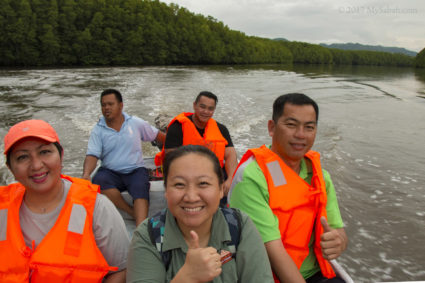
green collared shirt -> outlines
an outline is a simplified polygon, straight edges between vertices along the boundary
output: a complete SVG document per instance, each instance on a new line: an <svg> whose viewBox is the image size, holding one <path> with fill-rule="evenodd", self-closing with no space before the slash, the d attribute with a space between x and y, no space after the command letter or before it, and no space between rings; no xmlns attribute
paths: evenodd
<svg viewBox="0 0 425 283"><path fill-rule="evenodd" d="M188 247L174 217L169 210L167 210L163 243L163 251L171 250L171 260L167 271L164 265L160 254L156 248L152 243L148 231L148 220L146 220L135 230L130 247L127 270L127 282L170 282L184 264ZM236 259L233 259L222 266L222 273L211 282L217 283L226 282L226 283L237 282L274 282L273 279L270 266L264 245L259 234L250 218L246 214L242 213L240 242L236 254ZM208 246L219 250L229 250L227 243L231 241L231 237L226 220L220 209L213 215L211 234Z"/></svg>
<svg viewBox="0 0 425 283"><path fill-rule="evenodd" d="M269 194L267 181L262 171L254 157L252 157L239 167L234 176L231 190L229 203L231 207L239 208L250 216L255 224L261 235L264 243L281 238L278 219L269 206ZM333 228L343 228L343 224L334 187L329 173L323 169L323 174L326 188L327 198L326 208L329 225ZM309 278L320 270L313 250L314 234L313 232L309 245L310 252L300 268L300 272L304 278ZM301 159L299 176L310 184L312 175L304 159Z"/></svg>

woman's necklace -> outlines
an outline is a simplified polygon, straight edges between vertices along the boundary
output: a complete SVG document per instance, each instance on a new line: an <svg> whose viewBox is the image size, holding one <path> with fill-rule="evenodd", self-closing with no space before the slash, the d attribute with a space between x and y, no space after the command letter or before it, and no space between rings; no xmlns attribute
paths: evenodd
<svg viewBox="0 0 425 283"><path fill-rule="evenodd" d="M64 190L64 185L62 180L61 183L61 187L60 192L58 192L52 200L47 203L43 203L42 207L39 206L41 205L34 205L29 202L27 197L26 196L24 200L27 207L32 211L36 213L43 214L44 214L53 210L61 200L63 196Z"/></svg>

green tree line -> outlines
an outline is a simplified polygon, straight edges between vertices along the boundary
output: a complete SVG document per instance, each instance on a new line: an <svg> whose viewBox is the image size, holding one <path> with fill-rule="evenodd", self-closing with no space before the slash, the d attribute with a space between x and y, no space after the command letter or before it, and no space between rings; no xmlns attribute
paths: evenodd
<svg viewBox="0 0 425 283"><path fill-rule="evenodd" d="M360 65L383 66L413 66L415 58L404 54L384 52L360 50L344 50L332 48L328 48L318 45L301 42L294 42L286 41L281 43L289 48L293 56L293 63L322 64L349 65Z"/></svg>
<svg viewBox="0 0 425 283"><path fill-rule="evenodd" d="M168 5L157 0L0 0L0 66L80 66L103 65L154 65L177 64L246 64L269 63L287 64L292 63L382 65L409 66L414 65L414 58L407 56L382 52L360 51L344 51L301 42L286 42L250 36L238 31L232 30L212 17L193 13L174 4Z"/></svg>
<svg viewBox="0 0 425 283"><path fill-rule="evenodd" d="M421 68L425 68L425 48L421 50L417 55L415 59L415 63L416 67Z"/></svg>

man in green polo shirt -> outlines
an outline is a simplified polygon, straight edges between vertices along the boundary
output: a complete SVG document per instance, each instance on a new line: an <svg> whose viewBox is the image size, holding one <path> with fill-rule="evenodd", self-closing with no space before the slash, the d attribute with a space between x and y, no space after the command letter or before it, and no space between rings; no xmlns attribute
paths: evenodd
<svg viewBox="0 0 425 283"><path fill-rule="evenodd" d="M234 176L228 197L230 206L239 208L251 217L261 235L266 247L273 271L280 282L300 282L304 279L308 282L344 282L341 278L336 277L327 261L339 257L346 248L348 240L343 225L333 184L328 172L321 169L319 154L310 150L314 143L317 130L318 114L318 105L305 94L292 93L278 97L273 104L273 119L268 122L269 135L273 138L271 146L248 150L242 159Z"/></svg>

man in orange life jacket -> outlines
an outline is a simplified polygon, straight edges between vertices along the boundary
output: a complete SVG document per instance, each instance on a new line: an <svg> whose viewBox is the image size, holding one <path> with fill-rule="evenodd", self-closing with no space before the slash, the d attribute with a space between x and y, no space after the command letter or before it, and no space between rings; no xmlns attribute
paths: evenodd
<svg viewBox="0 0 425 283"><path fill-rule="evenodd" d="M302 282L304 278L308 283L317 282L345 282L336 276L328 261L339 257L346 248L348 240L343 225L333 185L328 172L321 169L319 153L310 150L313 145L317 131L318 109L317 103L304 94L292 93L278 97L273 104L273 119L268 121L268 130L272 140L272 145L248 150L242 158L234 175L231 189L228 195L230 206L239 208L250 216L256 225L265 244L274 273L276 282Z"/></svg>
<svg viewBox="0 0 425 283"><path fill-rule="evenodd" d="M226 196L231 184L231 178L237 166L237 156L228 129L222 124L215 121L212 117L214 113L218 99L216 95L207 91L203 91L198 94L193 104L194 113L184 112L175 117L170 123L168 127L163 151L156 156L156 164L160 165L165 154L170 151L182 145L195 144L206 146L214 152L219 160L221 165L224 169L225 174L229 177L224 184L224 192ZM224 202L227 199L223 198Z"/></svg>

